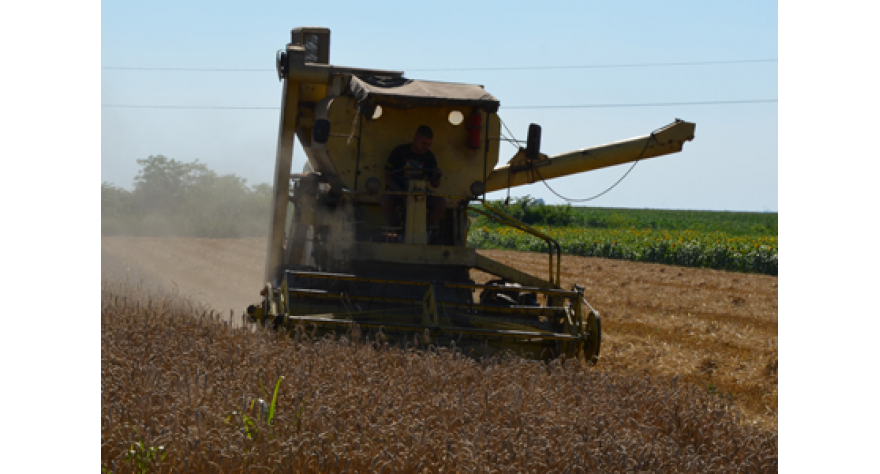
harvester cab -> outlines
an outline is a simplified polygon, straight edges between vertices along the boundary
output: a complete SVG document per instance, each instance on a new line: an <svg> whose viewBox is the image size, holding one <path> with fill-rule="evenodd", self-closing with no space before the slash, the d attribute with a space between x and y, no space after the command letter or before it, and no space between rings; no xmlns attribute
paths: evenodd
<svg viewBox="0 0 880 474"><path fill-rule="evenodd" d="M262 303L247 308L251 320L289 331L301 323L321 333L343 332L353 327L381 333L387 338L451 343L475 352L510 350L528 357L544 359L563 355L596 361L601 343L600 315L586 302L583 287L562 288L560 278L560 247L553 239L515 220L484 200L489 192L680 151L684 142L693 139L695 124L678 120L645 136L553 156L540 153L540 126L530 125L527 145L499 167L500 126L498 99L478 85L407 79L402 72L337 66L329 64L330 29L303 27L292 30L291 43L276 55L277 70L282 84L282 100ZM480 254L467 246L468 214L481 214L548 242L547 276L534 276ZM423 124L432 130L431 150L442 173L439 177L430 170L407 169L406 188L395 192L386 186L386 171L392 149L412 141L415 130ZM389 223L382 209L383 196L395 196L400 219L396 226ZM292 173L294 139L300 142L307 159L302 172ZM429 228L427 217L431 200L446 202L438 222ZM496 277L485 284L476 284L470 274L476 268Z"/></svg>

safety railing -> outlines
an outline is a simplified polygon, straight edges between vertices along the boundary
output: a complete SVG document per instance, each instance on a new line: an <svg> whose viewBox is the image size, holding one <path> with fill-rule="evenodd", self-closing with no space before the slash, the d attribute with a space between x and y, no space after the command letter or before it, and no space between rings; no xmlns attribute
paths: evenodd
<svg viewBox="0 0 880 474"><path fill-rule="evenodd" d="M561 274L561 248L557 241L545 234L527 225L504 213L498 209L491 206L485 201L481 200L482 207L492 212L487 212L482 209L469 205L468 210L485 216L502 224L510 226L541 239L545 241L548 245L549 267L549 279L550 283L558 288L561 288L560 272ZM556 266L554 275L554 260L553 256L554 246L556 253Z"/></svg>

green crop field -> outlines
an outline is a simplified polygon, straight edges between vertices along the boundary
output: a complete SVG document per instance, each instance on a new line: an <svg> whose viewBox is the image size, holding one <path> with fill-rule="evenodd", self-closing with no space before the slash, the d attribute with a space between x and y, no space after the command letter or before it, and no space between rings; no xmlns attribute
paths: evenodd
<svg viewBox="0 0 880 474"><path fill-rule="evenodd" d="M778 213L763 213L589 208L543 205L527 196L502 209L511 216L533 227L557 241L565 254L609 258L774 275L778 275ZM516 229L502 225L475 214L468 238L469 245L479 248L504 249L534 252L548 251L544 241Z"/></svg>

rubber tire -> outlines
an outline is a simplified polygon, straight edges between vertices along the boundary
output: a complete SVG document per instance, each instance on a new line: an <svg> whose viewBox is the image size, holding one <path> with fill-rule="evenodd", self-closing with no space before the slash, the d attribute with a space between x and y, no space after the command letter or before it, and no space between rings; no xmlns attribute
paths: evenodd
<svg viewBox="0 0 880 474"><path fill-rule="evenodd" d="M599 315L591 311L587 318L587 326L590 334L588 339L584 342L584 357L586 361L591 364L597 364L601 346L601 320Z"/></svg>

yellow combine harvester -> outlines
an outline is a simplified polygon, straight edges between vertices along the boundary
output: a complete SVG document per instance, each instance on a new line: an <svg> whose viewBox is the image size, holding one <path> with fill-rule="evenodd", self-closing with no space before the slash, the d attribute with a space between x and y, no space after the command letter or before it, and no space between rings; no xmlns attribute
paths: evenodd
<svg viewBox="0 0 880 474"><path fill-rule="evenodd" d="M678 120L646 136L551 156L540 153L540 126L530 125L527 145L499 167L500 121L498 100L478 85L405 79L402 72L329 65L330 30L314 26L292 29L292 41L277 56L277 67L283 90L262 303L246 310L253 321L289 330L301 323L321 333L343 332L355 325L367 331L382 331L384 337L455 345L477 353L509 349L524 356L543 359L565 355L595 362L600 352L601 332L599 315L586 301L583 287L561 288L559 246L553 239L513 219L484 201L485 193L676 152L694 137L695 124ZM531 275L481 255L466 244L470 213L476 212L544 239L548 245L548 278ZM308 161L302 173L291 174L295 136L304 149ZM469 273L474 268L498 277L487 284L475 284ZM389 165L389 155L403 143L404 166ZM424 159L430 150L437 163ZM423 125L431 130L413 136Z"/></svg>

